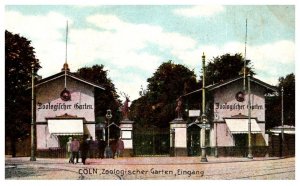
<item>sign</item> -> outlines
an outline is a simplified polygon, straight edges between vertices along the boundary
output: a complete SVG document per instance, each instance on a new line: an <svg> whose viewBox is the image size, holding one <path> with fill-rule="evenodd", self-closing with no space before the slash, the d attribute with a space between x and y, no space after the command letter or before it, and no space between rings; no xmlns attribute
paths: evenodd
<svg viewBox="0 0 300 186"><path fill-rule="evenodd" d="M78 110L93 109L93 105L87 104L86 103L82 104L76 103L72 104L60 103L53 104L49 102L49 103L44 104L40 103L37 104L37 108L38 112L40 110L51 110L55 111L60 110L66 110L73 109Z"/></svg>
<svg viewBox="0 0 300 186"><path fill-rule="evenodd" d="M189 117L199 117L201 112L200 110L189 110Z"/></svg>
<svg viewBox="0 0 300 186"><path fill-rule="evenodd" d="M210 124L199 124L197 125L201 128L210 129Z"/></svg>
<svg viewBox="0 0 300 186"><path fill-rule="evenodd" d="M124 139L132 139L132 132L130 131L125 131L123 130L121 134L122 135L121 138Z"/></svg>
<svg viewBox="0 0 300 186"><path fill-rule="evenodd" d="M61 93L60 96L63 101L70 101L71 99L71 95L69 91L65 88Z"/></svg>
<svg viewBox="0 0 300 186"><path fill-rule="evenodd" d="M215 103L215 109L218 110L216 109L225 110L231 110L229 111L236 110L244 110L249 108L248 104L246 105L247 104L233 103L230 104L226 103L217 103L219 102ZM249 107L253 110L263 110L263 105L254 104L256 105L252 105Z"/></svg>

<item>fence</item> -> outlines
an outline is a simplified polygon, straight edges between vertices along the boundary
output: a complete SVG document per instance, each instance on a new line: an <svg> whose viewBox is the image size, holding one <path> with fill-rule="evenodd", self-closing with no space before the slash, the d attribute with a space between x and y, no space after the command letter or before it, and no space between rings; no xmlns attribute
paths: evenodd
<svg viewBox="0 0 300 186"><path fill-rule="evenodd" d="M37 150L37 157L42 158L66 158L67 152L66 154L66 149L62 148L51 148L47 149L41 149Z"/></svg>
<svg viewBox="0 0 300 186"><path fill-rule="evenodd" d="M134 130L133 135L133 146L134 156L169 156L170 152L170 137L169 128L167 129L161 129L153 127L150 128L140 129L138 129Z"/></svg>
<svg viewBox="0 0 300 186"><path fill-rule="evenodd" d="M269 149L268 149L270 156L278 156L278 157L282 155L283 156L295 156L295 135L285 134L284 137L285 142L284 143L284 149L282 151L281 147L282 147L281 144L282 143L281 138L282 140L281 135L270 135L270 140L271 138L269 145ZM283 153L284 154L281 154L281 150Z"/></svg>

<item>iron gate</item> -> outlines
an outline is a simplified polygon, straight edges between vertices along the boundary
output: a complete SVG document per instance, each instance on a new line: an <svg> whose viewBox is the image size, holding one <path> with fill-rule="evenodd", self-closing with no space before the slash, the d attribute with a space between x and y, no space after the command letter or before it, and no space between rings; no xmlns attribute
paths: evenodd
<svg viewBox="0 0 300 186"><path fill-rule="evenodd" d="M187 129L187 140L188 156L199 156L201 154L200 143L200 127L194 124L194 125L189 126Z"/></svg>
<svg viewBox="0 0 300 186"><path fill-rule="evenodd" d="M135 128L133 132L133 147L134 155L137 156L169 156L170 150L170 133L169 128L159 128L154 126L150 126L150 127L139 128Z"/></svg>

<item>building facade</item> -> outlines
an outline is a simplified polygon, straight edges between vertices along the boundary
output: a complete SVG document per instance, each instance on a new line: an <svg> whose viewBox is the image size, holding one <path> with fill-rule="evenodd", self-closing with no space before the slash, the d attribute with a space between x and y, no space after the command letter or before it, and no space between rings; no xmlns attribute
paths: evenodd
<svg viewBox="0 0 300 186"><path fill-rule="evenodd" d="M251 143L254 148L267 147L269 142L269 137L265 129L266 128L265 123L265 95L268 93L272 93L276 92L276 88L253 77L251 77L250 86L250 106L248 101L249 97L246 82L246 91L243 90L243 77L242 76L227 81L212 85L206 87L210 99L206 107L206 114L209 115L208 119L210 127L206 129L206 146L210 148L211 155L246 155L248 143L248 134L249 110L250 108L251 132ZM198 120L187 124L187 151L189 151L195 147L200 149L200 127L196 127ZM192 94L202 94L202 89L200 89L182 96L187 101ZM193 153L189 153L188 154L193 155Z"/></svg>
<svg viewBox="0 0 300 186"><path fill-rule="evenodd" d="M96 88L104 90L105 89L101 86L78 77L71 73L69 71L67 64L64 64L64 67L61 72L41 80L37 82L35 87L36 95L36 126L37 150L53 148L64 148L67 137L72 136L77 137L75 136L87 135L93 137L95 140L95 103L94 92Z"/></svg>

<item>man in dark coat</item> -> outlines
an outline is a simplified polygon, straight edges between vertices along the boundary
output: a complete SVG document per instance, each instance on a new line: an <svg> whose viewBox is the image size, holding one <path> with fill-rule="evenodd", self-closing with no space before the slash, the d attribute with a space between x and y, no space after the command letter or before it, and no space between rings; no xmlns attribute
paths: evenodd
<svg viewBox="0 0 300 186"><path fill-rule="evenodd" d="M102 139L100 139L98 143L98 146L99 158L103 159L104 157L104 151L106 146L106 142Z"/></svg>
<svg viewBox="0 0 300 186"><path fill-rule="evenodd" d="M89 147L89 142L87 141L87 137L84 137L84 138L80 145L81 157L83 165L84 164L86 163L87 155L88 157Z"/></svg>

